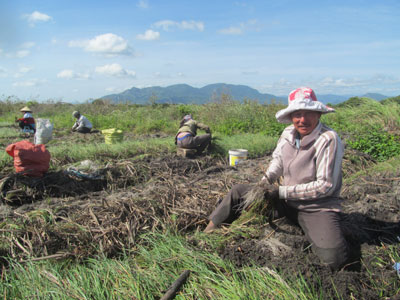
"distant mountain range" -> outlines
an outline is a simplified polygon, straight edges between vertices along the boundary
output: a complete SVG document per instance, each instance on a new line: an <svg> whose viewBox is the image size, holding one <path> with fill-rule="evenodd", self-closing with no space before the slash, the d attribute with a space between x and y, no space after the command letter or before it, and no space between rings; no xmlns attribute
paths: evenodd
<svg viewBox="0 0 400 300"><path fill-rule="evenodd" d="M363 95L360 97L364 97L373 99L379 101L383 100L389 97L378 93L368 93Z"/></svg>
<svg viewBox="0 0 400 300"><path fill-rule="evenodd" d="M254 89L244 85L236 85L220 83L207 85L201 88L195 88L186 84L179 84L166 87L161 87L157 86L139 89L134 87L118 94L106 95L100 99L108 99L114 102L126 102L126 101L139 104L146 104L152 101L159 103L163 103L202 104L220 99L221 95L224 94L228 95L234 100L242 101L245 99L257 100L261 103L270 103L272 99L278 102L286 101L286 97L281 97L269 94L263 94Z"/></svg>
<svg viewBox="0 0 400 300"><path fill-rule="evenodd" d="M223 94L230 96L231 100L242 101L245 99L256 100L260 103L268 104L272 101L285 104L287 103L287 96L278 96L270 94L264 94L248 86L242 85L236 85L221 83L216 83L205 86L201 88L195 88L186 84L178 84L165 87L161 87L157 86L139 89L134 87L118 94L112 94L104 96L100 98L110 100L115 103L128 102L139 104L148 104L153 102L160 103L202 104L219 100ZM339 95L328 94L324 95L317 95L318 99L324 103L337 104L349 99L353 95ZM380 94L366 94L360 97L368 97L379 101L388 97Z"/></svg>

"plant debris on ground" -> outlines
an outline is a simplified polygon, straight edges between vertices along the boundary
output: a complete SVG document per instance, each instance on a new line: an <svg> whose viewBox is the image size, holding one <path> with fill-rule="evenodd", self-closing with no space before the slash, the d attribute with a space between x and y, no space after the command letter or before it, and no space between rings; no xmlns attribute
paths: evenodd
<svg viewBox="0 0 400 300"><path fill-rule="evenodd" d="M2 257L10 257L19 261L69 257L78 260L102 254L108 257L118 256L124 249L132 249L140 240L140 234L171 226L182 234L189 234L196 230L202 230L208 222L207 218L217 203L235 183L255 183L261 178L270 160L270 156L246 160L236 167L230 167L226 159L203 156L196 159L187 159L172 155L163 155L159 157L148 157L137 160L110 160L103 166L97 166L97 170L68 172L68 165L61 171L51 171L41 178L22 177L15 174L3 174L0 184L0 197L2 201L0 208L0 252ZM256 265L275 269L288 278L301 275L309 286L316 288L322 284L326 294L333 298L376 299L377 295L372 286L372 278L387 286L383 297L393 297L399 289L399 280L390 257L384 255L382 249L398 244L400 237L399 211L400 173L385 173L361 176L357 181L343 187L343 215L345 235L352 248L353 262L337 273L333 273L320 265L318 259L312 252L301 230L283 218L274 221L278 228L271 228L268 222L258 223L251 219L238 227L253 226L258 230L249 235L233 234L218 251L219 255L234 262L237 267ZM368 157L347 148L343 168L345 178L366 167L371 163Z"/></svg>

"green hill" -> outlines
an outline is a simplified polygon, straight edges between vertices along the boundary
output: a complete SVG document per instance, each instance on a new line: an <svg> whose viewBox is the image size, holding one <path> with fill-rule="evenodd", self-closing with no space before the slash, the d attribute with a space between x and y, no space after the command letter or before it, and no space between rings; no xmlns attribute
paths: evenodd
<svg viewBox="0 0 400 300"><path fill-rule="evenodd" d="M207 85L201 88L196 88L186 84L178 84L165 87L161 87L157 86L139 89L134 87L118 94L112 94L101 97L101 99L108 99L115 103L128 102L139 104L145 104L150 102L148 101L155 101L158 103L171 103L194 104L202 104L220 99L221 94L229 95L233 100L242 101L245 99L257 100L261 103L271 103L272 99L278 102L286 102L286 97L282 97L269 94L263 94L254 89L244 85L236 85L220 83Z"/></svg>

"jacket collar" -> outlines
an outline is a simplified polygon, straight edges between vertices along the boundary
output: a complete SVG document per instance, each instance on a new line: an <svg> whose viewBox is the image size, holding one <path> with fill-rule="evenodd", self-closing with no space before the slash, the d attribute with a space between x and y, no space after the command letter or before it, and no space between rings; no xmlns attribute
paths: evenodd
<svg viewBox="0 0 400 300"><path fill-rule="evenodd" d="M312 132L309 134L303 137L300 141L300 148L304 147L308 145L313 142L319 137L322 126L322 124L319 120L319 122ZM294 125L291 125L292 129L291 127L290 136L286 138L290 144L295 146L295 140L297 136L298 138L298 133L294 127Z"/></svg>

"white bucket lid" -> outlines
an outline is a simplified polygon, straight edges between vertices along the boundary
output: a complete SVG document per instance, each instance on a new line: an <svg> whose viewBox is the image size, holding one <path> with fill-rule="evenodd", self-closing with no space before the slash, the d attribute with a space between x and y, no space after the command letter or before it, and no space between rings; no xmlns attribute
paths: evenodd
<svg viewBox="0 0 400 300"><path fill-rule="evenodd" d="M248 150L244 149L232 149L234 150L229 150L229 154L231 155L238 156L243 156L241 155L247 156L248 152Z"/></svg>

